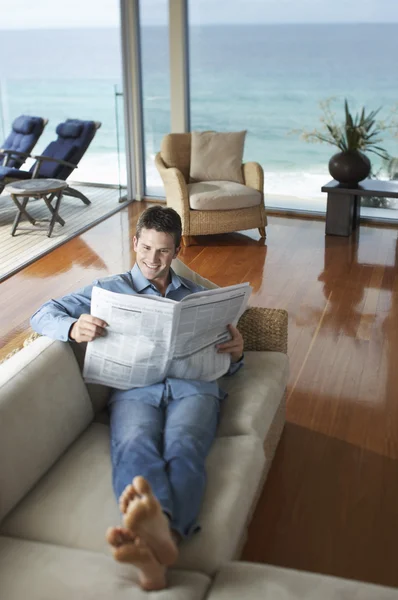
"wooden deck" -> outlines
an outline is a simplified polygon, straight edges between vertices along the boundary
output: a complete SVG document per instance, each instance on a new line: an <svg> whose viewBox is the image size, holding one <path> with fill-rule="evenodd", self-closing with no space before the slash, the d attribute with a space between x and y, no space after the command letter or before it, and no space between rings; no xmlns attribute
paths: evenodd
<svg viewBox="0 0 398 600"><path fill-rule="evenodd" d="M17 210L6 189L0 197L0 282L45 254L54 250L55 247L62 245L65 241L81 233L122 208L123 204L119 203L121 192L117 188L82 185L75 187L88 197L92 204L88 206L79 199L68 196L62 198L59 212L66 224L62 226L56 223L51 236L47 238L48 222L39 224L42 219L49 219L49 211L43 200L30 201L27 208L30 215L39 221L33 227L24 217L14 236L11 235L12 226Z"/></svg>
<svg viewBox="0 0 398 600"><path fill-rule="evenodd" d="M355 237L324 237L325 222L270 216L266 242L259 241L257 232L198 238L196 245L183 249L179 257L193 269L220 285L249 281L254 288L251 305L286 308L289 313L289 350L291 370L288 394L287 423L272 467L252 522L243 556L246 560L264 562L398 587L396 550L398 535L398 395L398 294L397 229L361 225ZM1 357L28 335L28 320L33 311L47 299L65 294L101 276L125 270L135 262L132 241L136 220L145 203L134 203L82 235L73 239L1 284Z"/></svg>

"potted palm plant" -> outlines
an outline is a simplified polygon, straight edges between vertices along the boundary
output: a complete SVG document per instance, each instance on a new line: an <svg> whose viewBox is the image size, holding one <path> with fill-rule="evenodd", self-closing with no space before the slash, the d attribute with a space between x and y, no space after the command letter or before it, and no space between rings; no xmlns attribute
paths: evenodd
<svg viewBox="0 0 398 600"><path fill-rule="evenodd" d="M330 107L331 99L321 102L323 113L321 120L323 127L322 131L301 132L304 140L311 142L324 142L335 146L341 151L332 156L329 162L329 171L333 178L342 184L355 186L360 181L366 178L371 170L371 163L365 152L371 152L386 160L390 159L387 151L378 144L382 141L380 137L381 131L390 127L381 122L377 122L375 118L381 108L367 113L364 108L354 116L350 112L347 100L344 101L345 119L343 124L337 124Z"/></svg>

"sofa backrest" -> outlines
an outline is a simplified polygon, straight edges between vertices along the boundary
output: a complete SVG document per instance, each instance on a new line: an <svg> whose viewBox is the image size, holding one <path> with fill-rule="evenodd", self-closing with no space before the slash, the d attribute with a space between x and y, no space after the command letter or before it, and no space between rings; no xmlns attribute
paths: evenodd
<svg viewBox="0 0 398 600"><path fill-rule="evenodd" d="M187 266L180 260L177 258L172 261L172 268L178 276L186 278L206 288L210 289L214 289L220 287L211 281L203 277L191 269Z"/></svg>
<svg viewBox="0 0 398 600"><path fill-rule="evenodd" d="M90 383L85 383L92 405L95 415L101 412L106 408L111 390L111 388L103 385ZM75 357L81 373L83 372L84 361L87 344L85 341L82 343L69 343Z"/></svg>
<svg viewBox="0 0 398 600"><path fill-rule="evenodd" d="M68 344L51 340L45 337L41 337L0 365L0 522L19 501L49 469L90 423L93 419L93 411L89 396L72 351Z"/></svg>

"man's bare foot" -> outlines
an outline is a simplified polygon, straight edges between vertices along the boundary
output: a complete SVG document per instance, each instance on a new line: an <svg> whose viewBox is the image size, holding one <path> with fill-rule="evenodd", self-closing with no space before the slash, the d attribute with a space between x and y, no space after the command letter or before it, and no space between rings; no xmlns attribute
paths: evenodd
<svg viewBox="0 0 398 600"><path fill-rule="evenodd" d="M134 535L130 530L119 527L109 528L106 534L106 538L108 542L112 547L112 552L115 559L120 562L132 564L138 568L139 572L139 580L141 588L148 591L153 590L160 590L166 588L166 568L158 562L153 554L146 544L139 537Z"/></svg>
<svg viewBox="0 0 398 600"><path fill-rule="evenodd" d="M169 525L169 520L163 512L159 502L153 494L149 484L143 477L139 476L134 478L132 485L127 486L120 498L120 508L124 515L123 519L125 527L138 536L146 543L160 564L170 566L176 561L178 554L177 546L172 536Z"/></svg>

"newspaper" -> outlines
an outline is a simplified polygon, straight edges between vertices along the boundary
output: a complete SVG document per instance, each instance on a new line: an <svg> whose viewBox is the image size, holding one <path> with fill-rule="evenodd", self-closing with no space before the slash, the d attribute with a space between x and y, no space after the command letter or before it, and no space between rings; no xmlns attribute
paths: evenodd
<svg viewBox="0 0 398 600"><path fill-rule="evenodd" d="M91 314L107 322L106 335L87 344L83 375L86 382L103 384L119 389L148 386L162 381L167 377L212 381L226 373L230 365L230 353L217 353L215 345L231 339L227 324L236 325L246 307L252 289L248 283L199 292L189 295L179 302L153 295L129 295L111 292L95 286L92 293Z"/></svg>

